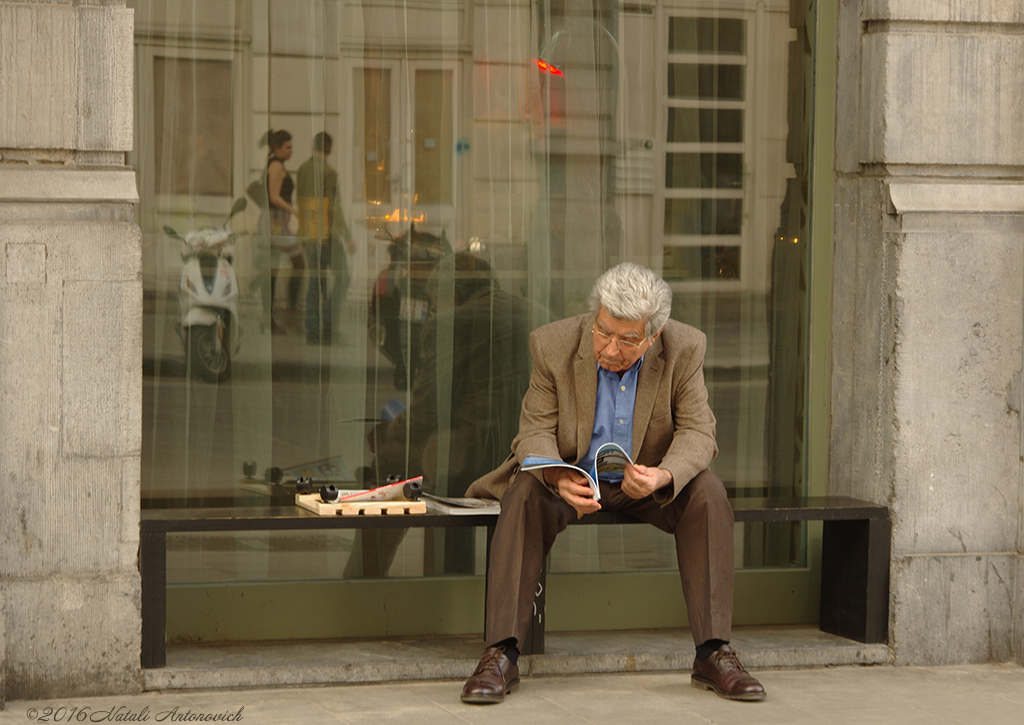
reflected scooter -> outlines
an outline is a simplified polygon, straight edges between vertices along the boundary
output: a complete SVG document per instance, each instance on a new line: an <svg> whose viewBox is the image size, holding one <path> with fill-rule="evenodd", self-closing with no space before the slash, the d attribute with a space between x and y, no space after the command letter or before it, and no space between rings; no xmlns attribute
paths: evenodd
<svg viewBox="0 0 1024 725"><path fill-rule="evenodd" d="M182 255L183 266L178 287L180 318L177 330L185 348L187 367L193 377L215 383L223 381L230 375L232 355L239 350L241 335L237 312L238 282L232 263L235 233L228 229L231 219L247 207L247 199L241 198L234 203L227 222L220 228L209 228L187 233L184 237L168 226L164 226L164 233L186 245Z"/></svg>

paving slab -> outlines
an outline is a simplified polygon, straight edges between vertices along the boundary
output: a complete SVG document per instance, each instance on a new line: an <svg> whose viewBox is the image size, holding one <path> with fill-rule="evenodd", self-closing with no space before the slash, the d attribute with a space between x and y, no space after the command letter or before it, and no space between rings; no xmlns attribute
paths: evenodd
<svg viewBox="0 0 1024 725"><path fill-rule="evenodd" d="M1024 721L1024 668L1014 663L940 667L900 667L884 664L792 669L767 668L754 670L769 694L763 702L731 702L690 686L686 672L646 672L535 676L525 677L521 689L500 705L474 706L459 702L462 680L262 688L196 689L60 701L13 701L0 714L0 723L80 721L69 714L76 708L90 722L182 722L221 717L220 721L270 725L351 724L388 722L425 724L620 723L701 723L705 725L851 725L908 723L926 725L1018 725Z"/></svg>

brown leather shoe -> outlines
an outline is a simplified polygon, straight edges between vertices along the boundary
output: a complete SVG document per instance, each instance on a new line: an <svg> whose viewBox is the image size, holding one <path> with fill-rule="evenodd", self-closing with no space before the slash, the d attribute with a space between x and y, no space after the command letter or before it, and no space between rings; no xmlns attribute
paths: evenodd
<svg viewBox="0 0 1024 725"><path fill-rule="evenodd" d="M742 667L736 652L727 645L723 645L703 662L695 658L690 682L694 687L712 690L722 697L733 700L755 701L763 699L766 694L762 685Z"/></svg>
<svg viewBox="0 0 1024 725"><path fill-rule="evenodd" d="M485 651L474 673L465 683L461 697L462 702L477 704L489 704L503 702L505 695L516 691L519 686L519 671L517 665L512 664L504 653L505 647L489 647Z"/></svg>

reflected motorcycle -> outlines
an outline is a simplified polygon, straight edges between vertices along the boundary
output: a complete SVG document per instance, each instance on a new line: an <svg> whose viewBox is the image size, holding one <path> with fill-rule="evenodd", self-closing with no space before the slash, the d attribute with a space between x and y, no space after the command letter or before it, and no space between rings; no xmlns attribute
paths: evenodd
<svg viewBox="0 0 1024 725"><path fill-rule="evenodd" d="M407 233L396 236L386 231L378 235L378 239L388 242L389 265L379 274L373 290L368 323L370 336L376 346L394 366L394 386L401 391L411 386L420 352L421 329L430 311L428 280L440 259L453 252L443 230L440 236L417 230L412 223Z"/></svg>
<svg viewBox="0 0 1024 725"><path fill-rule="evenodd" d="M230 374L232 356L240 348L241 334L237 311L238 281L232 264L235 233L227 228L232 218L247 206L247 201L241 197L233 206L227 222L220 228L209 228L190 232L182 236L169 226L164 226L164 233L185 245L182 254L183 267L179 278L178 293L180 316L177 331L185 348L186 364L192 377L214 383L227 379Z"/></svg>

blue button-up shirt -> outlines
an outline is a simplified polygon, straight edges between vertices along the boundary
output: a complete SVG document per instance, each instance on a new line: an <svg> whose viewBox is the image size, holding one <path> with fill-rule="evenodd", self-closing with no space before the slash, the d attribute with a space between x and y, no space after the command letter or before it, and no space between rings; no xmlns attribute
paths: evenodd
<svg viewBox="0 0 1024 725"><path fill-rule="evenodd" d="M593 432L588 452L578 463L578 467L588 470L593 466L595 453L602 444L609 442L617 443L632 457L632 442L633 420L638 374L643 361L642 356L620 376L617 372L610 371L598 366L598 379ZM601 478L610 482L620 482L623 476L621 472L610 472Z"/></svg>

